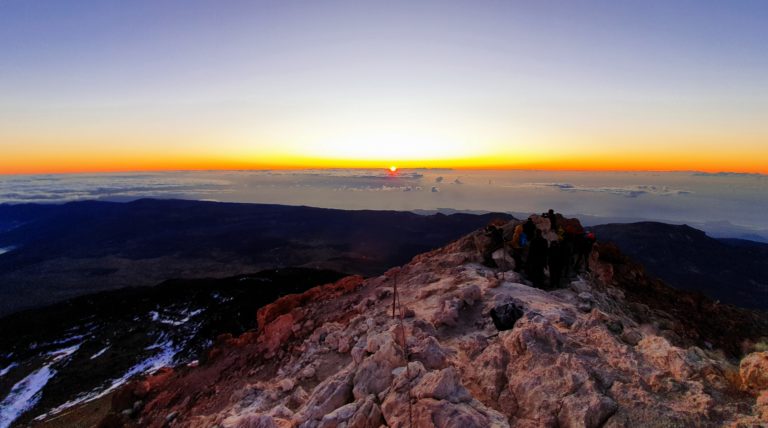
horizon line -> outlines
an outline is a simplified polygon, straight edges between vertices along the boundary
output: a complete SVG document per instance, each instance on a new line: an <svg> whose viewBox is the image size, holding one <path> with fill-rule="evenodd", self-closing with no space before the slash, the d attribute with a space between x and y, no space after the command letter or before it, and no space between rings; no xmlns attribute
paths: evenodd
<svg viewBox="0 0 768 428"><path fill-rule="evenodd" d="M291 166L252 168L203 168L157 169L153 168L141 169L125 169L103 170L96 169L72 171L65 170L59 171L0 172L0 177L20 176L73 175L102 174L178 173L235 172L282 171L319 171L342 170L376 170L389 171L390 165L378 167L365 167L329 166L325 167L311 166ZM575 168L517 167L488 166L458 167L435 167L420 166L416 167L397 167L398 171L424 170L429 171L514 171L537 172L570 172L643 173L686 173L708 175L761 176L768 176L768 172L712 169L669 169L611 168Z"/></svg>

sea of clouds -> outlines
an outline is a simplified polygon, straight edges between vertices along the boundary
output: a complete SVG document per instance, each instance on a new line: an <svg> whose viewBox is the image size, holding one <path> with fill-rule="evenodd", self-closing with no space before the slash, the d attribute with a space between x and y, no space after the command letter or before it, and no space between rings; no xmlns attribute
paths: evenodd
<svg viewBox="0 0 768 428"><path fill-rule="evenodd" d="M282 170L178 172L56 175L0 175L0 203L61 203L80 200L102 200L127 201L145 197L194 199L234 202L272 203L346 209L380 209L425 212L481 212L498 211L522 215L552 208L567 215L581 216L587 224L651 220L690 225L704 230L714 236L744 237L768 241L768 176L755 174L683 172L562 172L540 171L476 171L437 169L408 169L392 173L385 169L325 169L290 171Z"/></svg>

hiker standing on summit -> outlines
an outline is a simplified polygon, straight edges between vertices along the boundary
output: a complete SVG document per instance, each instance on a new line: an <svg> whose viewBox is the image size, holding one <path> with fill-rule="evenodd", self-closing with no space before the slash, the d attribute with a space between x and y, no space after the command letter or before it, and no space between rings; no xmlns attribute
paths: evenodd
<svg viewBox="0 0 768 428"><path fill-rule="evenodd" d="M557 232L558 228L557 215L554 211L553 209L549 209L547 213L543 216L549 219L550 223L550 230Z"/></svg>
<svg viewBox="0 0 768 428"><path fill-rule="evenodd" d="M548 255L548 262L550 281L550 288L555 289L559 288L565 263L564 256L563 245L558 241L552 241L549 248Z"/></svg>
<svg viewBox="0 0 768 428"><path fill-rule="evenodd" d="M525 234L523 230L523 224L519 223L515 227L512 240L512 247L511 252L515 265L514 270L517 272L521 272L523 265L523 250L527 244L527 240Z"/></svg>
<svg viewBox="0 0 768 428"><path fill-rule="evenodd" d="M547 260L548 246L547 241L543 238L541 230L536 229L535 233L535 237L530 244L528 258L526 262L526 274L535 287L540 288L544 288L544 270L547 264Z"/></svg>

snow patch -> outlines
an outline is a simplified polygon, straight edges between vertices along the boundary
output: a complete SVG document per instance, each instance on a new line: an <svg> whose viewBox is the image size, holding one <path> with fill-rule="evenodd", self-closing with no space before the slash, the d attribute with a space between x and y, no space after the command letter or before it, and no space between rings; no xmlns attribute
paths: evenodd
<svg viewBox="0 0 768 428"><path fill-rule="evenodd" d="M50 352L45 355L53 357L53 362L57 362L73 354L80 348L81 344L76 344L76 345L66 348Z"/></svg>
<svg viewBox="0 0 768 428"><path fill-rule="evenodd" d="M6 367L1 370L0 371L0 377L2 377L4 376L14 368L18 366L18 364L14 362L12 362Z"/></svg>
<svg viewBox="0 0 768 428"><path fill-rule="evenodd" d="M183 318L179 319L170 318L166 317L162 317L157 311L149 311L152 321L159 322L163 324L174 326L179 326L185 324L190 321L190 319L202 313L204 309L198 309L193 311L182 311L179 315L185 316Z"/></svg>
<svg viewBox="0 0 768 428"><path fill-rule="evenodd" d="M140 374L151 374L163 367L172 366L175 354L181 349L174 345L172 339L164 342L159 342L146 348L148 350L159 350L161 351L135 365L125 372L122 376L111 381L111 384L103 390L97 390L82 394L74 399L52 409L47 413L37 416L34 420L41 420L74 406L100 398L112 392L124 384L133 377ZM110 347L108 347L91 357L92 359Z"/></svg>
<svg viewBox="0 0 768 428"><path fill-rule="evenodd" d="M41 392L50 379L54 377L56 371L51 368L52 362L32 373L14 385L8 395L0 404L0 428L6 428L10 426L12 422L28 410L36 405L41 397Z"/></svg>
<svg viewBox="0 0 768 428"><path fill-rule="evenodd" d="M92 360L97 358L106 352L111 346L112 345L109 345L92 355L90 358Z"/></svg>

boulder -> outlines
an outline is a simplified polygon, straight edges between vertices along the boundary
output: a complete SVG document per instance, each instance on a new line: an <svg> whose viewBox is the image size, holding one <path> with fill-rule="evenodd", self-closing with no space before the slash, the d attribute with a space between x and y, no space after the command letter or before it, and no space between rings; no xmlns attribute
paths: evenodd
<svg viewBox="0 0 768 428"><path fill-rule="evenodd" d="M506 387L507 383L505 371L508 360L508 356L502 346L498 342L486 347L478 357L473 359L473 363L466 368L466 375L465 379L468 379L468 385L474 396L487 405L490 405L497 400Z"/></svg>
<svg viewBox="0 0 768 428"><path fill-rule="evenodd" d="M422 363L428 369L441 369L446 367L447 363L447 353L436 339L432 336L427 336L425 339L421 340L415 348L411 352L411 358Z"/></svg>
<svg viewBox="0 0 768 428"><path fill-rule="evenodd" d="M435 327L444 326L454 326L458 324L459 316L459 311L462 305L462 300L458 298L454 297L445 300L433 316L432 321Z"/></svg>
<svg viewBox="0 0 768 428"><path fill-rule="evenodd" d="M413 406L413 427L422 427L461 428L505 428L510 426L505 418L498 412L485 408L479 409L467 403L454 403L447 401L427 398L417 401ZM407 426L407 419L404 424L390 424L391 427L399 426L403 427Z"/></svg>
<svg viewBox="0 0 768 428"><path fill-rule="evenodd" d="M269 357L273 356L283 343L289 339L293 334L294 317L290 312L279 316L267 325L263 327L262 333L259 338L259 340L263 347L266 356Z"/></svg>
<svg viewBox="0 0 768 428"><path fill-rule="evenodd" d="M300 425L308 421L320 421L322 417L336 409L352 401L352 381L354 373L352 371L351 366L348 366L335 375L328 378L322 382L315 388L300 412L294 415L294 421Z"/></svg>
<svg viewBox="0 0 768 428"><path fill-rule="evenodd" d="M591 393L583 394L575 393L564 398L558 415L558 425L564 427L577 427L594 428L601 427L609 417L616 412L618 405L611 398L593 391Z"/></svg>
<svg viewBox="0 0 768 428"><path fill-rule="evenodd" d="M227 420L223 425L224 428L280 428L273 417L266 415L258 415L251 414Z"/></svg>
<svg viewBox="0 0 768 428"><path fill-rule="evenodd" d="M281 391L285 393L289 392L290 391L294 388L295 384L295 380L288 378L284 378L286 379L281 380L278 385Z"/></svg>
<svg viewBox="0 0 768 428"><path fill-rule="evenodd" d="M377 428L382 425L383 419L382 413L373 396L368 396L364 402L359 406L355 413L350 419L347 424L347 428Z"/></svg>
<svg viewBox="0 0 768 428"><path fill-rule="evenodd" d="M750 354L743 358L740 364L739 371L743 387L748 390L754 392L758 392L762 390L768 390L768 351L756 352Z"/></svg>
<svg viewBox="0 0 768 428"><path fill-rule="evenodd" d="M513 270L515 267L515 261L508 253L504 247L493 252L491 256L494 261L500 270L505 271Z"/></svg>
<svg viewBox="0 0 768 428"><path fill-rule="evenodd" d="M490 315L496 328L500 331L509 330L513 328L518 319L520 319L524 314L522 307L515 303L510 303L499 304L492 309L491 308Z"/></svg>
<svg viewBox="0 0 768 428"><path fill-rule="evenodd" d="M432 371L425 374L414 388L412 392L414 397L418 399L427 398L432 398L438 400L447 400L456 403L470 400L471 396L461 383L459 376L455 368L453 366L437 371Z"/></svg>
<svg viewBox="0 0 768 428"><path fill-rule="evenodd" d="M369 395L368 397L343 406L323 417L317 428L333 428L341 426L348 428L378 428L383 421L381 411L375 400L374 395Z"/></svg>
<svg viewBox="0 0 768 428"><path fill-rule="evenodd" d="M643 357L654 366L662 373L668 373L676 380L680 381L688 378L692 373L691 366L688 361L686 352L680 348L671 345L665 338L658 336L646 336L638 344L635 349L642 353Z"/></svg>
<svg viewBox="0 0 768 428"><path fill-rule="evenodd" d="M461 289L458 296L465 304L470 306L482 298L482 292L479 286L474 284L468 286Z"/></svg>
<svg viewBox="0 0 768 428"><path fill-rule="evenodd" d="M392 380L392 370L400 365L404 362L404 356L401 348L396 344L391 335L381 335L381 337L389 337L389 340L382 343L374 354L364 359L355 372L353 382L353 396L358 400L366 397L371 394L377 394L381 392L389 386Z"/></svg>

